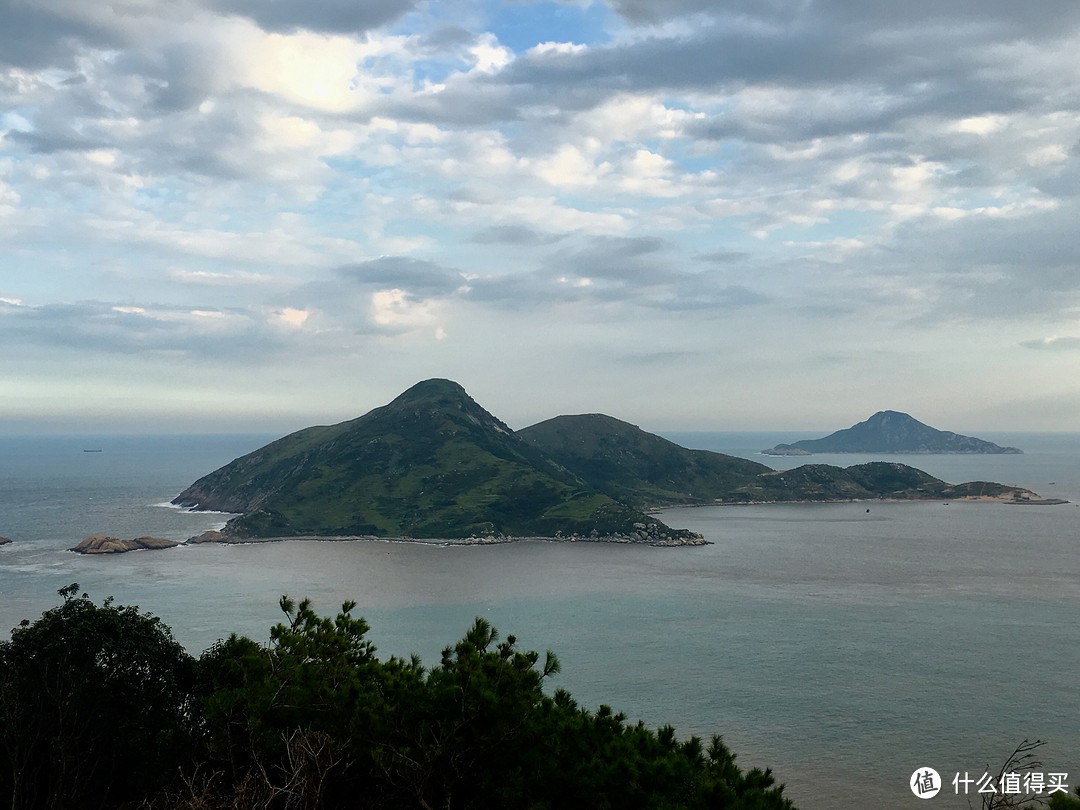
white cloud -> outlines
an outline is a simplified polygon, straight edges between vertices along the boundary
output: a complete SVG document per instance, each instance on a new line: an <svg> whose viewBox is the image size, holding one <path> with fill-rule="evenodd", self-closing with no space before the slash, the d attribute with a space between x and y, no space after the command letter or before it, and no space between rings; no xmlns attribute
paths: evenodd
<svg viewBox="0 0 1080 810"><path fill-rule="evenodd" d="M685 193L686 189L675 184L670 179L678 170L676 164L660 155L645 149L637 149L632 158L622 164L620 174L620 185L627 193L658 197L672 197Z"/></svg>
<svg viewBox="0 0 1080 810"><path fill-rule="evenodd" d="M251 24L237 21L228 27L229 55L236 78L245 85L318 110L340 112L356 108L367 99L360 92L359 66L366 52L364 44L350 38L302 32L288 35L264 33Z"/></svg>
<svg viewBox="0 0 1080 810"><path fill-rule="evenodd" d="M493 73L509 64L513 59L513 54L509 49L499 44L495 36L489 33L485 33L479 37L478 41L468 49L474 60L474 70L483 73Z"/></svg>
<svg viewBox="0 0 1080 810"><path fill-rule="evenodd" d="M411 329L428 323L431 319L431 306L429 302L413 299L406 290L394 288L375 291L370 297L372 321L380 326L404 329Z"/></svg>
<svg viewBox="0 0 1080 810"><path fill-rule="evenodd" d="M231 285L262 284L271 283L276 280L267 274L242 271L226 272L217 272L174 268L169 271L170 278L180 282L201 285L220 286Z"/></svg>
<svg viewBox="0 0 1080 810"><path fill-rule="evenodd" d="M262 117L263 139L259 146L262 151L270 152L285 151L303 151L321 156L339 155L348 151L355 144L355 136L346 130L340 129L327 132L316 122L296 116L284 116L269 114Z"/></svg>
<svg viewBox="0 0 1080 810"><path fill-rule="evenodd" d="M535 161L535 170L537 175L551 185L559 187L574 188L594 185L600 178L611 170L610 164L606 162L597 163L595 155L598 145L594 141L586 151L571 144L564 144L551 156Z"/></svg>
<svg viewBox="0 0 1080 810"><path fill-rule="evenodd" d="M1062 336L1058 337L1050 337L1022 342L1021 345L1027 348L1039 350L1072 351L1080 351L1080 337L1074 336Z"/></svg>
<svg viewBox="0 0 1080 810"><path fill-rule="evenodd" d="M272 313L272 320L278 324L293 328L301 328L312 314L307 310L287 307Z"/></svg>
<svg viewBox="0 0 1080 810"><path fill-rule="evenodd" d="M984 136L997 132L1004 128L1007 119L1001 115L988 115L968 118L957 121L948 128L952 131L957 133L974 134Z"/></svg>
<svg viewBox="0 0 1080 810"><path fill-rule="evenodd" d="M579 55L587 51L588 47L587 45L568 42L557 42L549 41L538 44L527 50L526 54L533 57L556 56L571 54Z"/></svg>
<svg viewBox="0 0 1080 810"><path fill-rule="evenodd" d="M1042 166L1061 163L1069 159L1069 153L1066 147L1062 144L1047 144L1047 145L1039 147L1027 153L1026 158L1027 162L1033 166Z"/></svg>

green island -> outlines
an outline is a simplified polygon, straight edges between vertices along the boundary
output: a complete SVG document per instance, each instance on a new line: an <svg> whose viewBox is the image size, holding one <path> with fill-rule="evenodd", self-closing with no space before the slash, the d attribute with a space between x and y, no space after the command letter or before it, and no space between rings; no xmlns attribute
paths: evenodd
<svg viewBox="0 0 1080 810"><path fill-rule="evenodd" d="M515 432L479 405L455 382L434 378L415 385L388 404L346 423L303 429L233 461L191 484L172 503L194 509L238 513L223 529L188 542L246 542L270 539L371 537L485 542L527 537L682 545L705 543L699 534L666 526L651 510L678 505L877 499L976 499L1026 503L1038 502L1038 496L1027 490L990 482L949 484L905 464L876 462L844 468L817 464L779 472L757 462L709 451L688 449L604 414L563 415Z"/></svg>
<svg viewBox="0 0 1080 810"><path fill-rule="evenodd" d="M33 622L24 620L0 646L0 804L13 810L56 808L112 810L335 810L556 808L794 810L769 769L740 769L720 737L679 739L670 725L653 731L604 705L593 711L578 705L566 690L546 688L561 668L555 655L520 650L513 635L503 639L481 618L429 668L414 657L380 659L366 637L369 627L347 601L335 617L318 616L309 602L281 598L284 620L272 628L268 645L233 634L196 658L188 654L159 619L130 606L94 602L74 584L60 590L63 601Z"/></svg>

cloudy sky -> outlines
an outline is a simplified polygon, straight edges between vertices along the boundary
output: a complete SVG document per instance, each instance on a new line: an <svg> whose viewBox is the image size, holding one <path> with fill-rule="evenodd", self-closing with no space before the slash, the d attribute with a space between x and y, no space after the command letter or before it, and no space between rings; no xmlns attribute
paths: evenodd
<svg viewBox="0 0 1080 810"><path fill-rule="evenodd" d="M355 417L426 377L450 377L515 428L561 413L604 411L652 430L837 429L885 408L904 410L943 430L1080 430L1080 5L1074 0L557 0L0 0L0 430L283 430Z"/></svg>

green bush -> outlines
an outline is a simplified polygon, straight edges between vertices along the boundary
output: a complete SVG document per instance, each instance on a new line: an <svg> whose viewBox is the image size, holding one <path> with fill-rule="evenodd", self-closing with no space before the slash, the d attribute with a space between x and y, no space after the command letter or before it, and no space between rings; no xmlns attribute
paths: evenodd
<svg viewBox="0 0 1080 810"><path fill-rule="evenodd" d="M14 810L49 808L107 808L155 793L171 779L189 752L196 664L158 619L138 612L136 607L114 607L109 599L98 607L73 585L59 591L65 601L33 623L26 621L13 630L10 641L0 642L0 762L6 765L0 778L0 802Z"/></svg>
<svg viewBox="0 0 1080 810"><path fill-rule="evenodd" d="M164 624L129 607L96 606L72 587L63 591L64 603L34 623L24 622L0 648L0 723L6 767L0 782L0 801L15 808L116 808L141 806L170 810L392 808L442 808L552 810L563 808L791 810L769 771L742 772L718 736L706 748L699 739L679 740L671 727L653 731L603 707L594 713L578 706L564 690L544 691L560 666L554 655L520 651L512 635L503 640L482 618L428 670L416 658L378 660L363 619L352 617L350 602L333 618L317 616L308 601L280 600L286 621L272 628L267 646L233 634L194 661L175 643Z"/></svg>

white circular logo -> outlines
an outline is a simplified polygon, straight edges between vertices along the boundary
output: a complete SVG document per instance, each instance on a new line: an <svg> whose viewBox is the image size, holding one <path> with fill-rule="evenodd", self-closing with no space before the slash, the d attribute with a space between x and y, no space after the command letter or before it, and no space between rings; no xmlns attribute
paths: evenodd
<svg viewBox="0 0 1080 810"><path fill-rule="evenodd" d="M912 775L910 779L909 784L914 795L922 799L928 799L937 795L942 786L941 779L937 771L932 768L926 767L919 767Z"/></svg>

